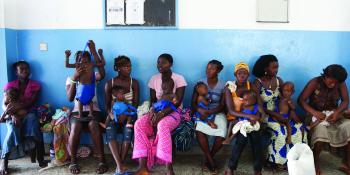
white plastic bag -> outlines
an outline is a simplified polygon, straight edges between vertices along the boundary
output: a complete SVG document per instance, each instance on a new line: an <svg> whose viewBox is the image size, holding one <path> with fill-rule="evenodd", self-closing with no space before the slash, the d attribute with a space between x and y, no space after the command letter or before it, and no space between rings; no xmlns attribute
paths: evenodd
<svg viewBox="0 0 350 175"><path fill-rule="evenodd" d="M307 144L301 143L297 143L290 149L287 155L287 157L288 163L287 161L289 175L316 175L314 163L313 153L309 146Z"/></svg>

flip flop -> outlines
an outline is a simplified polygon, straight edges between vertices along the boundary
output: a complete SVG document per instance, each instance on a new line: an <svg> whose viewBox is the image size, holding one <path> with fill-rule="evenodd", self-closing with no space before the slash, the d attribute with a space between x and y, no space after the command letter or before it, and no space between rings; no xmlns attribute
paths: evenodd
<svg viewBox="0 0 350 175"><path fill-rule="evenodd" d="M116 172L112 175L132 175L134 173L130 172L127 171L123 173L117 172Z"/></svg>
<svg viewBox="0 0 350 175"><path fill-rule="evenodd" d="M78 164L74 163L69 165L69 169L72 175L73 174L79 174L80 172L80 166Z"/></svg>
<svg viewBox="0 0 350 175"><path fill-rule="evenodd" d="M102 174L108 171L108 167L106 163L102 162L101 161L98 165L98 169L97 167L96 172L98 174Z"/></svg>

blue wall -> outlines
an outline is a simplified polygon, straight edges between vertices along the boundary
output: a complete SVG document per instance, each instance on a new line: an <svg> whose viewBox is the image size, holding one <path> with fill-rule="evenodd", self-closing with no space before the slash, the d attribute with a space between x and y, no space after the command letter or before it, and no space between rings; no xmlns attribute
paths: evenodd
<svg viewBox="0 0 350 175"><path fill-rule="evenodd" d="M287 31L259 30L137 30L22 30L0 29L0 82L2 87L9 80L13 80L15 77L11 65L18 60L26 60L30 62L32 70L32 79L39 80L43 87L40 103L49 102L54 108L73 105L67 101L65 95L65 83L66 77L72 74L73 70L64 68L64 49L70 49L74 52L83 49L85 43L89 38L95 41L97 48L103 48L105 57L107 61L107 75L104 81L99 84L99 100L103 106L103 89L105 81L116 75L113 69L113 58L124 53L131 58L133 66L132 76L139 80L141 87L141 100L149 99L149 90L146 85L150 77L157 72L156 65L156 60L159 55L166 52L172 54L175 59L174 71L184 75L189 84L185 96L185 106L189 105L193 85L199 79L205 76L205 68L208 61L215 58L223 62L225 67L220 76L223 80L233 80L233 68L236 63L243 60L247 62L252 66L257 58L263 54L275 54L280 60L280 70L279 74L283 79L295 82L296 86L295 99L309 79L320 74L323 68L330 64L336 63L344 65L349 71L350 61L350 32ZM48 51L39 51L39 42L48 42ZM0 143L4 139L6 128L0 124ZM81 143L89 143L88 137L84 136ZM346 82L350 84L350 79Z"/></svg>
<svg viewBox="0 0 350 175"><path fill-rule="evenodd" d="M105 81L116 75L113 71L113 58L121 54L125 54L131 58L133 66L132 76L140 81L142 101L149 98L149 92L147 82L151 76L157 72L156 65L157 56L165 52L172 54L175 59L174 71L183 74L190 85L186 90L185 105L189 104L194 82L204 76L206 63L213 58L222 61L225 67L220 76L225 80L233 80L233 70L234 64L242 60L246 61L252 66L257 58L263 54L274 54L280 59L280 70L279 74L282 78L296 83L296 97L309 79L320 74L323 67L333 63L343 64L348 69L350 65L350 32L289 31L259 30L197 30L193 29L183 30L104 30L17 30L19 58L29 61L32 67L33 79L39 80L43 86L43 92L41 96L41 102L49 102L56 107L70 104L66 101L64 85L66 77L72 74L73 70L65 69L64 64L64 50L70 48L73 52L84 47L84 43L89 39L94 39L97 48L103 48L107 64L106 68L107 72L106 79L99 85L100 101L103 96L103 88ZM39 42L48 42L48 51L39 51Z"/></svg>
<svg viewBox="0 0 350 175"><path fill-rule="evenodd" d="M0 29L0 83L1 89L2 89L4 85L8 82L9 75L13 76L13 74L9 74L9 69L8 69L10 66L9 61L10 61L17 58L17 37L16 30L6 29ZM6 128L4 124L0 124L0 140L1 144L3 139L5 135L1 133L6 133ZM3 91L1 90L0 96L1 101L2 103L3 95ZM3 112L2 107L0 107L0 114Z"/></svg>
<svg viewBox="0 0 350 175"><path fill-rule="evenodd" d="M4 85L7 81L7 67L6 50L6 44L5 33L5 29L0 29L0 85ZM0 98L3 99L3 93L0 93ZM1 113L3 111L1 107L0 110Z"/></svg>

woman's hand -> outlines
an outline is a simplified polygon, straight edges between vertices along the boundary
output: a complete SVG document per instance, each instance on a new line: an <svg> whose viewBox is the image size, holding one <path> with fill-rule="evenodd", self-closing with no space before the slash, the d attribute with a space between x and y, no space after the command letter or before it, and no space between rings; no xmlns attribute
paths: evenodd
<svg viewBox="0 0 350 175"><path fill-rule="evenodd" d="M208 111L209 110L206 110L202 108L197 108L197 112L201 115L201 117L206 117L210 115ZM205 119L207 118L203 118Z"/></svg>
<svg viewBox="0 0 350 175"><path fill-rule="evenodd" d="M315 116L318 120L323 121L326 117L326 115L321 112L317 111L312 115Z"/></svg>
<svg viewBox="0 0 350 175"><path fill-rule="evenodd" d="M156 126L160 120L164 117L164 113L161 111L157 113L153 113L153 117L151 119L152 126Z"/></svg>
<svg viewBox="0 0 350 175"><path fill-rule="evenodd" d="M335 111L334 113L329 116L328 116L326 120L330 123L334 123L339 120L340 116L341 116L340 113Z"/></svg>
<svg viewBox="0 0 350 175"><path fill-rule="evenodd" d="M9 105L8 103L7 112L8 114L13 115L19 110L23 107L22 106L20 103L10 103Z"/></svg>
<svg viewBox="0 0 350 175"><path fill-rule="evenodd" d="M252 121L254 123L257 121L259 121L260 117L256 115L247 115L250 117L248 117L250 121Z"/></svg>
<svg viewBox="0 0 350 175"><path fill-rule="evenodd" d="M17 127L20 127L21 125L21 121L13 115L11 116L13 124Z"/></svg>
<svg viewBox="0 0 350 175"><path fill-rule="evenodd" d="M77 66L76 70L73 75L72 80L75 81L79 79L79 78L82 74L82 73L86 71L86 67L82 66L78 65L80 66Z"/></svg>

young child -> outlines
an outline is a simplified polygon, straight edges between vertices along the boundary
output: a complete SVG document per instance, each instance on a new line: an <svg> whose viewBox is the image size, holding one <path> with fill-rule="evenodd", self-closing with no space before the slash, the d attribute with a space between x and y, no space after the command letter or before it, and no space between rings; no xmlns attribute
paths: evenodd
<svg viewBox="0 0 350 175"><path fill-rule="evenodd" d="M69 63L69 58L71 54L70 50L66 50L65 53L66 56L65 65L68 68L75 68L82 67L85 71L81 74L79 78L79 82L77 86L76 98L79 104L79 113L77 117L80 118L82 117L83 105L89 105L89 112L88 117L92 117L93 115L93 105L92 100L95 95L95 78L94 67L97 66L104 66L104 61L100 62L97 61L97 58L94 58L94 62L91 61L91 56L89 52L87 51L81 51L83 52L78 51L76 55L76 63L72 64ZM100 49L98 54L102 55L102 49ZM87 46L91 44L90 40L87 44Z"/></svg>
<svg viewBox="0 0 350 175"><path fill-rule="evenodd" d="M175 111L177 110L175 106L173 105L177 103L177 99L176 94L173 93L173 91L175 84L172 78L170 77L163 77L162 80L162 89L163 93L161 99L152 105L152 109L151 109L154 115L154 112L157 113L169 107L173 110Z"/></svg>
<svg viewBox="0 0 350 175"><path fill-rule="evenodd" d="M133 128L133 124L137 109L135 108L131 105L126 103L125 100L125 96L124 98L125 91L122 87L118 86L114 86L113 88L112 86L112 110L109 112L106 123L108 124L110 120L114 120L116 123L121 124L125 124L125 127L129 128ZM106 128L105 124L99 123L102 127ZM126 124L125 122L126 119Z"/></svg>
<svg viewBox="0 0 350 175"><path fill-rule="evenodd" d="M198 108L202 108L208 110L209 108L208 106L210 102L207 98L208 93L208 89L207 85L203 82L198 82L195 87L196 87L196 92L198 93L197 102L197 106ZM200 116L202 115L198 112L195 112L194 117L196 122L200 121L203 122L207 123L211 128L216 129L217 127L218 126L214 123L215 117L215 116L216 115L212 114L208 116ZM206 119L201 119L201 117L206 117Z"/></svg>
<svg viewBox="0 0 350 175"><path fill-rule="evenodd" d="M292 131L290 123L293 119L291 117L296 118L295 111L296 107L291 98L294 93L294 84L290 82L286 82L282 85L281 90L281 94L277 110L279 111L275 111L282 115L283 118L274 118L278 121L282 121L280 122L285 125L287 129L287 138L286 143L289 144L291 143L291 131Z"/></svg>
<svg viewBox="0 0 350 175"><path fill-rule="evenodd" d="M254 121L247 118L242 117L238 117L238 122L233 126L231 135L225 139L223 144L229 144L238 132L240 132L243 136L247 137L247 134L253 131L257 131L260 129L260 125L258 121ZM241 112L245 114L255 115L259 116L263 113L263 109L261 109L257 103L257 95L251 90L247 90L243 92L243 99L242 108Z"/></svg>
<svg viewBox="0 0 350 175"><path fill-rule="evenodd" d="M277 112L272 114L272 118L277 121L281 123L282 125L286 126L287 132L286 144L291 144L292 142L292 133L293 127L295 131L296 123L301 124L301 121L295 112L296 106L292 100L292 96L294 93L294 84L291 82L285 82L281 87L281 93L279 102L278 107L275 112ZM304 137L304 132L302 129L302 137Z"/></svg>
<svg viewBox="0 0 350 175"><path fill-rule="evenodd" d="M0 118L0 122L3 122L11 118L13 122L14 122L16 126L20 126L20 120L27 115L27 111L23 109L18 111L15 115L9 115L8 112L8 107L10 103L15 103L19 101L19 92L17 89L13 88L9 89L5 92L4 103L6 107L6 110L5 110Z"/></svg>

